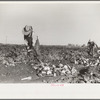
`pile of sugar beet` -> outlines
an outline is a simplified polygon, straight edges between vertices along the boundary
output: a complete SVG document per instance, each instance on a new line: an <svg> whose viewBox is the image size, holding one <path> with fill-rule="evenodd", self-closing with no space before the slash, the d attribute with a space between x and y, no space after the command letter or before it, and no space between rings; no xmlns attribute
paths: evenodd
<svg viewBox="0 0 100 100"><path fill-rule="evenodd" d="M10 51L5 53L1 51L0 52L0 63L1 63L6 67L11 67L16 66L21 63L27 64L32 67L32 68L36 70L36 75L39 77L54 77L63 76L56 81L57 82L74 83L99 83L100 81L100 56L98 55L97 55L93 57L85 57L81 55L77 56L75 55L73 58L73 63L72 61L68 62L67 61L67 57L65 61L65 59L52 61L48 62L43 62L42 59L40 63L39 61L37 60L41 58L37 58L36 55L32 54L30 55L32 56L27 56L27 53L24 48L22 51L18 50L20 51L12 50Z"/></svg>

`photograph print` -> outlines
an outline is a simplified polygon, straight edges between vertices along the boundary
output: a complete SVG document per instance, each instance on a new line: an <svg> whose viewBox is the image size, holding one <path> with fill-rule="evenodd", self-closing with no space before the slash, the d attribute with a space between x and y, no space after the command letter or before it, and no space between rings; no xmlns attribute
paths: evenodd
<svg viewBox="0 0 100 100"><path fill-rule="evenodd" d="M31 2L0 2L0 83L74 83L100 83L100 2L92 2L94 3L88 2L61 2L37 2L33 1Z"/></svg>

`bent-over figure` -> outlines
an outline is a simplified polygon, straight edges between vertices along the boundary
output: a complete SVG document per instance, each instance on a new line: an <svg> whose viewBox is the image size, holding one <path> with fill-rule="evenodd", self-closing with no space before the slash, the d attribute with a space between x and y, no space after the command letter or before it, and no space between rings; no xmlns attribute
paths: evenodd
<svg viewBox="0 0 100 100"><path fill-rule="evenodd" d="M30 52L32 49L33 44L33 40L32 36L33 30L32 26L28 26L26 25L23 29L22 33L24 34L24 39L26 42L27 43L26 46L27 51Z"/></svg>

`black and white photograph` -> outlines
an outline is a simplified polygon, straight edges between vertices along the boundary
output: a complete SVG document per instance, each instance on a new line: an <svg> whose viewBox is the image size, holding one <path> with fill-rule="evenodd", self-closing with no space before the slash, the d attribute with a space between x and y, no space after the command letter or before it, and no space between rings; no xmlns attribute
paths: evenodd
<svg viewBox="0 0 100 100"><path fill-rule="evenodd" d="M22 2L11 3L13 2L0 2L0 83L56 83L72 83L70 84L79 83L77 84L84 83L89 83L93 84L100 83L100 3L93 3L87 2L83 3L79 2L75 2L67 3L69 2L62 3L56 2L35 2L35 1L31 3L29 2L26 3ZM65 84L60 84L63 85Z"/></svg>
<svg viewBox="0 0 100 100"><path fill-rule="evenodd" d="M0 1L0 99L100 99L100 1Z"/></svg>

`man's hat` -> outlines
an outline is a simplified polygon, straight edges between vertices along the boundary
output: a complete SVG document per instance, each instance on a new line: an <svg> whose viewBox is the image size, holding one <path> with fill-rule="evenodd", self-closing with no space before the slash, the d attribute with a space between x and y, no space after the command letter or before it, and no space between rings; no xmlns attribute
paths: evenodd
<svg viewBox="0 0 100 100"><path fill-rule="evenodd" d="M30 34L30 32L34 31L32 30L32 26L28 26L26 25L23 30L24 31L22 31L24 35L26 35Z"/></svg>
<svg viewBox="0 0 100 100"><path fill-rule="evenodd" d="M25 29L27 31L29 31L31 27L32 26L27 26L26 24Z"/></svg>

